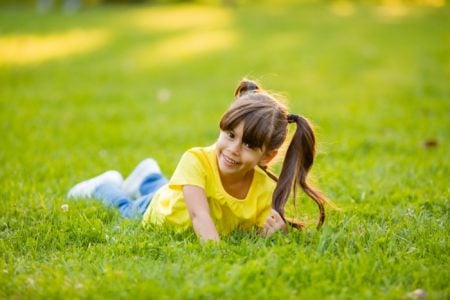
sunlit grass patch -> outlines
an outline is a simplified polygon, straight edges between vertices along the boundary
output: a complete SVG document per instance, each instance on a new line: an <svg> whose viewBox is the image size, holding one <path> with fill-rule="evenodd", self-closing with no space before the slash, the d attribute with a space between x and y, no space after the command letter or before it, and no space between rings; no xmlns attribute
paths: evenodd
<svg viewBox="0 0 450 300"><path fill-rule="evenodd" d="M129 14L131 21L129 25L134 28L157 36L146 44L137 48L132 56L138 61L140 66L150 66L168 62L172 63L183 60L202 56L223 50L232 49L238 41L238 33L234 28L234 23L232 11L224 7L212 6L203 6L182 5L174 7L159 7L148 9L137 10ZM157 37L162 31L170 34L161 38Z"/></svg>
<svg viewBox="0 0 450 300"><path fill-rule="evenodd" d="M106 45L111 38L111 34L107 31L103 30L72 30L64 33L60 33L44 35L11 35L4 37L0 37L0 65L22 65L39 63L55 59L66 58L71 56L85 54L96 50Z"/></svg>
<svg viewBox="0 0 450 300"><path fill-rule="evenodd" d="M184 5L186 6L168 7L163 7L147 9L143 9L130 14L131 22L136 28L151 31L171 31L191 29L206 29L220 27L226 27L232 24L233 19L232 12L228 9L221 7L207 6L201 7Z"/></svg>
<svg viewBox="0 0 450 300"><path fill-rule="evenodd" d="M168 38L155 43L151 43L142 49L138 50L135 56L143 65L152 65L159 64L162 62L168 62L173 63L181 60L190 59L213 53L217 51L231 49L237 43L238 39L237 33L232 30L222 29L224 30L196 31L192 31Z"/></svg>
<svg viewBox="0 0 450 300"><path fill-rule="evenodd" d="M355 12L355 6L354 2L346 0L338 0L340 1L335 1L331 3L330 8L333 14L337 16L343 17L347 17L353 15Z"/></svg>

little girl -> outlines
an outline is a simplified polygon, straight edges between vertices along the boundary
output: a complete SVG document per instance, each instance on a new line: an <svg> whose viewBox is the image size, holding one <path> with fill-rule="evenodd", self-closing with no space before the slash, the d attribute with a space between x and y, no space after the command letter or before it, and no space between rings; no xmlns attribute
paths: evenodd
<svg viewBox="0 0 450 300"><path fill-rule="evenodd" d="M288 113L287 108L270 94L259 87L254 81L242 80L235 91L235 100L222 117L220 123L220 133L216 143L207 147L197 147L189 150L182 156L170 181L163 176L157 163L152 159L147 159L140 163L124 182L118 171L109 171L74 186L68 193L69 198L82 198L91 197L101 200L105 205L117 207L125 218L143 217L143 224L166 224L181 229L185 229L191 226L202 241L219 240L219 234L226 234L237 228L245 230L255 226L261 229L262 234L267 236L280 229L286 230L286 222L296 227L303 226L299 223L284 217L284 208L293 187L294 197L297 185L318 205L320 212L319 227L323 224L325 218L324 203L329 202L320 192L307 183L306 178L314 160L315 152L315 137L312 127L306 119L298 115ZM276 155L287 136L287 128L290 123L295 123L296 129L285 156L279 178L277 178L267 170L268 164Z"/></svg>

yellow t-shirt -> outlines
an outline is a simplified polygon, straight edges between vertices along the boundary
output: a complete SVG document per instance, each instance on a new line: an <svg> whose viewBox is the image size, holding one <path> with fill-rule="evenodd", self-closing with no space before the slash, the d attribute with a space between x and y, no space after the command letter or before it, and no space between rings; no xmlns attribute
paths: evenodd
<svg viewBox="0 0 450 300"><path fill-rule="evenodd" d="M183 196L182 189L183 185L192 185L200 187L204 190L208 201L211 216L219 233L228 233L237 228L247 229L253 226L263 227L265 221L271 209L272 196L276 183L263 171L256 167L251 186L245 199L238 199L228 194L224 189L221 182L217 162L215 145L203 148L193 148L184 153L169 183L158 190L155 194L143 217L143 224L169 224L183 230L189 228L192 224Z"/></svg>

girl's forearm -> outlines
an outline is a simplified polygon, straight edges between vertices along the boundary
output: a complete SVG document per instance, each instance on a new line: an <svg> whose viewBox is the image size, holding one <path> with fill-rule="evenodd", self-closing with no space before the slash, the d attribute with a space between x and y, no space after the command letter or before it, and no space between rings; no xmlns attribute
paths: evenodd
<svg viewBox="0 0 450 300"><path fill-rule="evenodd" d="M195 232L199 237L202 242L211 241L219 241L220 239L217 231L213 222L213 221L209 215L204 214L204 215L195 216L192 220L193 226L193 228Z"/></svg>
<svg viewBox="0 0 450 300"><path fill-rule="evenodd" d="M195 232L199 237L202 242L209 241L219 241L220 239L210 214L209 206L205 192L203 189L197 186L187 185L182 187L185 200L192 222L193 228Z"/></svg>

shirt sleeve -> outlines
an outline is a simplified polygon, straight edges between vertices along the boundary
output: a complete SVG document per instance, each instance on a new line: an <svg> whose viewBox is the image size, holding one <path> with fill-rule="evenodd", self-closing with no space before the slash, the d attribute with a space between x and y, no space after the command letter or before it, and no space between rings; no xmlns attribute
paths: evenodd
<svg viewBox="0 0 450 300"><path fill-rule="evenodd" d="M179 162L169 183L169 186L174 187L181 187L185 185L194 185L205 189L206 175L204 164L202 164L201 153L197 153L191 149L184 153Z"/></svg>

